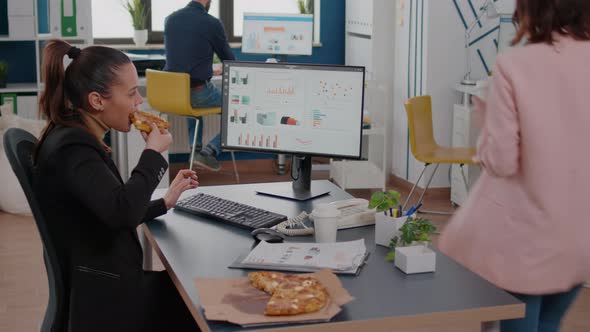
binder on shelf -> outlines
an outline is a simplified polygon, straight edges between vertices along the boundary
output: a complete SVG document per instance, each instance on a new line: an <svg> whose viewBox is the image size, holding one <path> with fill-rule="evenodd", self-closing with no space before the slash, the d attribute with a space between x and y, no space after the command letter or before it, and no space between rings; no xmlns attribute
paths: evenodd
<svg viewBox="0 0 590 332"><path fill-rule="evenodd" d="M34 28L35 26L34 22L35 18L32 16L8 16L9 28L9 37L12 39L35 39L35 33Z"/></svg>
<svg viewBox="0 0 590 332"><path fill-rule="evenodd" d="M17 94L15 93L2 93L4 94L0 94L0 104L3 105L12 105L14 115L15 114L17 114Z"/></svg>
<svg viewBox="0 0 590 332"><path fill-rule="evenodd" d="M38 106L36 93L32 95L18 95L17 100L17 113L19 117L30 119L38 119Z"/></svg>
<svg viewBox="0 0 590 332"><path fill-rule="evenodd" d="M76 0L61 0L61 26L62 36L73 37L78 35L77 31L76 14L77 11L76 6Z"/></svg>
<svg viewBox="0 0 590 332"><path fill-rule="evenodd" d="M34 11L33 1L27 0L28 1L18 0L9 0L3 1L0 5L0 9L6 8L6 13L0 10L0 21L4 21L4 16L7 20L7 32L4 28L0 27L1 32L0 34L7 34L12 39L32 39L35 37ZM6 24L2 23L0 24L4 25Z"/></svg>
<svg viewBox="0 0 590 332"><path fill-rule="evenodd" d="M8 16L34 16L34 2L30 0L7 0L7 6Z"/></svg>
<svg viewBox="0 0 590 332"><path fill-rule="evenodd" d="M61 37L61 0L48 0L49 28L49 33L54 37Z"/></svg>
<svg viewBox="0 0 590 332"><path fill-rule="evenodd" d="M76 15L77 29L77 33L79 37L88 39L92 38L92 5L91 0L76 0Z"/></svg>
<svg viewBox="0 0 590 332"><path fill-rule="evenodd" d="M92 36L92 29L91 24L92 20L91 13L91 0L49 0L49 6L48 4L50 23L50 33L55 37L80 37L80 39L91 38Z"/></svg>

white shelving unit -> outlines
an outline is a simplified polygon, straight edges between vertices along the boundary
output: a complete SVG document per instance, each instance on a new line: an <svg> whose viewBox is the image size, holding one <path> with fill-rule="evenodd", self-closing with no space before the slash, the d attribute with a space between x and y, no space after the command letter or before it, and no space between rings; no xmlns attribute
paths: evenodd
<svg viewBox="0 0 590 332"><path fill-rule="evenodd" d="M6 42L23 41L30 41L34 39L30 38L13 38L4 36L0 36L0 42Z"/></svg>
<svg viewBox="0 0 590 332"><path fill-rule="evenodd" d="M7 87L5 88L0 89L0 94L3 93L22 93L35 92L39 91L37 83L10 83L12 84L7 84Z"/></svg>
<svg viewBox="0 0 590 332"><path fill-rule="evenodd" d="M91 0L76 0L76 11L77 31L82 32L77 36L61 36L61 24L59 16L50 17L50 13L46 13L50 28L51 33L39 33L38 19L40 14L37 5L37 0L8 0L8 13L9 23L8 36L4 35L0 36L0 43L27 42L34 43L35 63L29 64L35 67L35 77L34 81L23 83L8 83L6 88L0 89L0 94L17 94L17 102L19 98L18 94L25 93L29 94L33 93L37 95L32 95L22 96L22 98L33 99L23 103L16 103L23 105L34 105L37 103L38 94L43 88L41 73L41 54L44 42L53 38L59 38L80 46L93 45L92 32L91 9ZM62 0L47 0L50 12L61 12ZM25 110L21 113L19 110L19 115L30 117L36 114L36 110ZM15 70L13 66L9 62L9 70Z"/></svg>
<svg viewBox="0 0 590 332"><path fill-rule="evenodd" d="M365 66L365 93L364 108L365 116L371 119L371 129L363 129L363 160L358 161L342 160L332 160L330 166L330 176L342 189L380 188L384 191L387 184L390 166L391 135L393 104L392 106L394 43L394 20L396 8L393 0L370 0L364 1L346 0L346 37L345 56L347 65Z"/></svg>
<svg viewBox="0 0 590 332"><path fill-rule="evenodd" d="M455 88L455 90L462 93L463 102L460 104L455 104L453 110L453 124L452 147L475 147L477 139L479 134L479 130L472 121L473 107L470 101L472 95L476 94L476 90L472 87L458 84ZM481 171L479 166L473 165L464 165L463 170L467 184L466 186L459 165L451 165L451 200L454 204L461 205L464 201L467 195L468 191L478 178Z"/></svg>

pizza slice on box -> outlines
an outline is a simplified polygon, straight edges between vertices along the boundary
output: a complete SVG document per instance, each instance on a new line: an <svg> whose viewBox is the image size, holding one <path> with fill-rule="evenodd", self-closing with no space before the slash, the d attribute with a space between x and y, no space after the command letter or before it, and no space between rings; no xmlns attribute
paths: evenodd
<svg viewBox="0 0 590 332"><path fill-rule="evenodd" d="M266 292L272 296L267 305L264 314L273 316L280 315L294 315L319 311L327 304L329 297L325 288L320 281L313 277L297 275L292 275L275 272L254 272L249 274L249 278L253 286Z"/></svg>

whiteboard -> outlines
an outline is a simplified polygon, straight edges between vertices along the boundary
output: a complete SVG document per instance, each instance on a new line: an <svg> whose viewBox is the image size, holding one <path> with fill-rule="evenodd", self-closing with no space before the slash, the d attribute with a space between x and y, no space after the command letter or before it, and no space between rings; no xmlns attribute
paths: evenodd
<svg viewBox="0 0 590 332"><path fill-rule="evenodd" d="M242 41L242 53L284 55L312 55L313 28L313 15L307 14L280 14L258 13L244 13Z"/></svg>

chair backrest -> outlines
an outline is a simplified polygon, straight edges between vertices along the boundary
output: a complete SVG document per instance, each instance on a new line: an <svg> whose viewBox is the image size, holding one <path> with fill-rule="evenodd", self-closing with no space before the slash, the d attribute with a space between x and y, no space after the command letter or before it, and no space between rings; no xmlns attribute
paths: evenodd
<svg viewBox="0 0 590 332"><path fill-rule="evenodd" d="M418 156L429 150L437 146L434 136L432 118L432 111L431 96L420 96L409 99L405 104L408 119L409 135L411 151L414 156Z"/></svg>
<svg viewBox="0 0 590 332"><path fill-rule="evenodd" d="M183 73L161 71L148 69L146 72L146 87L147 99L152 109L167 113L186 116L201 116L220 113L221 111L220 107L208 108L192 108L190 101L190 78L189 74Z"/></svg>
<svg viewBox="0 0 590 332"><path fill-rule="evenodd" d="M146 72L147 96L148 102L152 108L162 112L183 115L191 115L190 94L190 76L185 73L166 72L148 69Z"/></svg>
<svg viewBox="0 0 590 332"><path fill-rule="evenodd" d="M37 143L37 139L31 134L24 130L16 128L9 128L4 135L4 149L12 169L16 175L26 197L32 211L43 244L44 254L44 259L48 277L49 289L49 300L45 315L41 329L42 332L50 332L65 331L67 328L68 312L67 297L62 272L58 261L57 252L48 232L48 228L33 190L33 152Z"/></svg>

